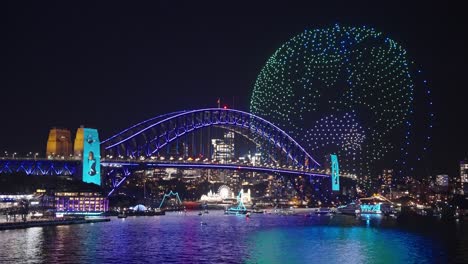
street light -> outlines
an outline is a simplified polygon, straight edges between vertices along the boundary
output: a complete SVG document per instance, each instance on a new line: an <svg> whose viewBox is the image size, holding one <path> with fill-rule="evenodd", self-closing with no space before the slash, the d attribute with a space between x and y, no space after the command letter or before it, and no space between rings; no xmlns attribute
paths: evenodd
<svg viewBox="0 0 468 264"><path fill-rule="evenodd" d="M14 160L16 154L18 153L14 152L12 156Z"/></svg>

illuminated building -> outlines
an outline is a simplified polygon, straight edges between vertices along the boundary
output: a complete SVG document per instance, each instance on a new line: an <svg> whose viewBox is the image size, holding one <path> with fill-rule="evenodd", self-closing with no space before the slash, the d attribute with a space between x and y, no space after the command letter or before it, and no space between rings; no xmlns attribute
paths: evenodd
<svg viewBox="0 0 468 264"><path fill-rule="evenodd" d="M30 194L26 194L18 195L11 194L7 195L0 195L0 209L10 208L18 205L22 200L26 200L29 201L33 199L34 197L34 195Z"/></svg>
<svg viewBox="0 0 468 264"><path fill-rule="evenodd" d="M437 175L436 178L436 182L435 180L436 185L440 186L447 187L449 183L448 175L444 174L445 175Z"/></svg>
<svg viewBox="0 0 468 264"><path fill-rule="evenodd" d="M468 194L468 160L465 160L460 162L460 176L458 180L458 193L463 195Z"/></svg>
<svg viewBox="0 0 468 264"><path fill-rule="evenodd" d="M378 176L378 182L382 195L388 195L389 198L391 198L393 194L392 192L396 190L395 189L393 183L393 170L389 169L384 169L382 172L382 174Z"/></svg>
<svg viewBox="0 0 468 264"><path fill-rule="evenodd" d="M202 195L200 200L201 202L214 203L221 203L224 201L222 200L230 199L234 198L234 194L228 186L224 185L223 185L218 188L218 189L217 193L214 193L210 190L207 195Z"/></svg>
<svg viewBox="0 0 468 264"><path fill-rule="evenodd" d="M224 139L212 139L212 144L213 150L212 159L220 161L220 163L223 163L229 160L235 159L234 158L234 133L232 132L226 132L224 135Z"/></svg>
<svg viewBox="0 0 468 264"><path fill-rule="evenodd" d="M390 187L392 186L392 178L393 170L383 170L383 176L384 184Z"/></svg>
<svg viewBox="0 0 468 264"><path fill-rule="evenodd" d="M62 156L69 157L72 153L71 135L70 130L64 129L52 128L49 133L46 150L46 157L55 156Z"/></svg>
<svg viewBox="0 0 468 264"><path fill-rule="evenodd" d="M55 207L57 212L68 214L87 214L100 213L108 211L108 199L99 193L91 192L55 192Z"/></svg>

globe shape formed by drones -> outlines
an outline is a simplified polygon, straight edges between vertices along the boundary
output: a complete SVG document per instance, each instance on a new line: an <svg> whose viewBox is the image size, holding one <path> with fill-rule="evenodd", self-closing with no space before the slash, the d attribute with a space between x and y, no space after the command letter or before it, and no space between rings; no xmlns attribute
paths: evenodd
<svg viewBox="0 0 468 264"><path fill-rule="evenodd" d="M414 82L405 50L396 42L371 28L363 27L347 27L337 25L328 28L306 31L292 38L283 45L270 57L258 76L254 88L251 100L251 112L266 118L287 131L312 153L314 157L326 164L330 154L338 154L340 161L340 168L350 173L369 176L379 163L391 152L406 152L411 132L411 119L413 112Z"/></svg>

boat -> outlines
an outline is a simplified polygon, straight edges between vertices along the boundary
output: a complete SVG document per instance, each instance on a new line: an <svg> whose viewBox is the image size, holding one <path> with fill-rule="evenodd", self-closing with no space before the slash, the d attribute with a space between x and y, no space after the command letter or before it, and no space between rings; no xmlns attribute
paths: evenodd
<svg viewBox="0 0 468 264"><path fill-rule="evenodd" d="M249 211L244 208L240 208L232 207L225 210L225 214L232 215L246 215Z"/></svg>
<svg viewBox="0 0 468 264"><path fill-rule="evenodd" d="M396 213L396 211L393 206L392 202L386 198L380 195L374 195L374 196L366 198L361 198L360 201L360 208L361 214L381 214L388 215Z"/></svg>
<svg viewBox="0 0 468 264"><path fill-rule="evenodd" d="M205 214L208 214L209 212L206 208L204 211Z"/></svg>
<svg viewBox="0 0 468 264"><path fill-rule="evenodd" d="M129 211L127 214L127 215L132 216L150 216L165 215L165 211L158 208L157 208L153 210L139 211Z"/></svg>
<svg viewBox="0 0 468 264"><path fill-rule="evenodd" d="M200 211L198 214L200 216L204 215L202 214L204 213Z"/></svg>
<svg viewBox="0 0 468 264"><path fill-rule="evenodd" d="M242 189L237 197L237 199L238 205L235 207L231 207L226 210L225 209L225 214L232 215L245 215L249 212L246 208L242 200Z"/></svg>
<svg viewBox="0 0 468 264"><path fill-rule="evenodd" d="M120 218L127 218L127 215L124 213L119 213L117 217Z"/></svg>
<svg viewBox="0 0 468 264"><path fill-rule="evenodd" d="M263 214L266 212L263 210L256 209L252 211L252 213Z"/></svg>
<svg viewBox="0 0 468 264"><path fill-rule="evenodd" d="M317 210L316 208L315 214L323 215L330 214L330 212L331 212L329 208L318 208Z"/></svg>
<svg viewBox="0 0 468 264"><path fill-rule="evenodd" d="M154 210L154 215L165 215L165 211L160 209L161 208L157 208L155 209Z"/></svg>
<svg viewBox="0 0 468 264"><path fill-rule="evenodd" d="M339 206L337 209L338 212L345 215L356 215L360 214L360 206L353 202L354 203L346 204L348 205Z"/></svg>

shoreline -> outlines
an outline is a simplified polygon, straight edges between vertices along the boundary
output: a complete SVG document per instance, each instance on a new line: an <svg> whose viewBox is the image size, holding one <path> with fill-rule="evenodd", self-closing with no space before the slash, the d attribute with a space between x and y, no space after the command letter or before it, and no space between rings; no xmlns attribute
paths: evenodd
<svg viewBox="0 0 468 264"><path fill-rule="evenodd" d="M18 229L22 229L34 227L57 226L62 225L85 224L90 223L109 222L111 218L100 218L96 219L74 219L52 220L37 221L17 222L12 222L0 223L0 231L7 230Z"/></svg>

